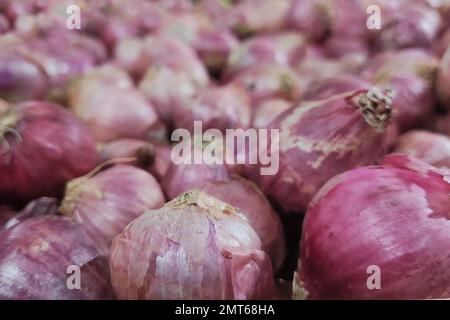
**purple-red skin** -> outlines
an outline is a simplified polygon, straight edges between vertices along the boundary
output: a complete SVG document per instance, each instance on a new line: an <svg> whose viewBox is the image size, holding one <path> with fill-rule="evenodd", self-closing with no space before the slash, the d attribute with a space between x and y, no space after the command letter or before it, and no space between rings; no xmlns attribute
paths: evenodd
<svg viewBox="0 0 450 320"><path fill-rule="evenodd" d="M370 81L375 85L393 90L393 119L398 125L401 131L405 131L421 124L431 113L435 104L433 84L435 80L438 61L428 52L421 49L403 49L403 50L381 53L373 58L369 64L361 73L361 77Z"/></svg>
<svg viewBox="0 0 450 320"><path fill-rule="evenodd" d="M438 167L445 167L450 168L450 139L448 136L436 133L420 130L412 130L399 137L397 144L393 152L400 153L404 153L408 155L421 160L431 165Z"/></svg>
<svg viewBox="0 0 450 320"><path fill-rule="evenodd" d="M450 110L450 44L447 49L440 62L437 74L436 87L437 93L440 101L442 105L446 110Z"/></svg>
<svg viewBox="0 0 450 320"><path fill-rule="evenodd" d="M103 171L91 177L81 177L67 183L65 195L60 206L60 210L63 215L70 217L80 224L89 236L102 248L106 250L110 248L111 240L120 233L127 224L147 210L160 208L165 202L164 196L160 186L153 176L144 170L128 165L120 164Z"/></svg>
<svg viewBox="0 0 450 320"><path fill-rule="evenodd" d="M448 272L450 265L450 253L448 243L450 239L449 205L448 196L450 189L448 174L413 158L409 158L405 155L388 156L382 166L374 166L355 169L334 177L318 192L310 204L304 221L297 281L294 286L294 296L315 299L414 299L449 298L450 276ZM381 282L380 289L370 290L368 285L375 283L368 277L375 275L377 266Z"/></svg>
<svg viewBox="0 0 450 320"><path fill-rule="evenodd" d="M133 221L113 241L111 249L111 275L112 283L118 299L141 299L145 300L164 299L172 300L227 299L245 300L250 299L270 299L276 293L270 260L266 254L260 250L260 238L242 215L229 205L198 190L193 190L169 202L162 209L148 211Z"/></svg>
<svg viewBox="0 0 450 320"><path fill-rule="evenodd" d="M55 216L45 216L30 218L1 233L0 238L2 245L0 251L0 299L8 299L69 300L89 300L110 299L114 298L109 279L108 259L98 248L95 242L86 235L80 226L67 218ZM69 278L75 272L68 266L79 266L81 274L81 290L70 290L67 284L72 283Z"/></svg>
<svg viewBox="0 0 450 320"><path fill-rule="evenodd" d="M134 157L137 159L131 163L136 166L144 169L148 171L159 181L164 177L171 163L171 148L169 144L153 142L135 139L119 139L100 145L99 150L100 156L102 161L106 161L118 158L129 158Z"/></svg>
<svg viewBox="0 0 450 320"><path fill-rule="evenodd" d="M8 206L4 205L0 205L0 233L7 228L7 225L11 218L12 219L17 213L17 212Z"/></svg>
<svg viewBox="0 0 450 320"><path fill-rule="evenodd" d="M269 98L262 101L255 106L253 111L252 122L252 128L268 128L271 122L272 122L281 114L287 110L292 107L292 103L287 100L279 98Z"/></svg>
<svg viewBox="0 0 450 320"><path fill-rule="evenodd" d="M260 175L261 165L249 165L246 169L246 174L257 183L265 194L272 199L287 212L296 213L303 213L310 200L321 186L329 179L337 174L356 167L375 163L382 158L387 150L387 130L390 114L390 100L387 96L387 92L383 92L380 99L375 103L381 112L374 124L363 115L360 99L364 99L371 94L367 90L358 92L350 92L333 96L326 100L306 101L282 114L270 125L269 129L279 129L279 144L270 147L279 157L279 170L273 175Z"/></svg>
<svg viewBox="0 0 450 320"><path fill-rule="evenodd" d="M10 23L6 16L0 13L0 34L3 34L9 31L10 27Z"/></svg>
<svg viewBox="0 0 450 320"><path fill-rule="evenodd" d="M61 106L52 103L35 101L12 106L3 116L0 121L4 139L1 146L2 150L0 161L0 170L2 177L0 181L0 200L5 201L27 201L42 196L57 196L61 194L67 181L90 171L96 166L99 160L94 138L86 126Z"/></svg>
<svg viewBox="0 0 450 320"><path fill-rule="evenodd" d="M286 24L288 28L292 28L301 32L308 36L310 38L319 40L324 38L328 30L328 21L323 11L320 1L312 0L293 0L286 18Z"/></svg>
<svg viewBox="0 0 450 320"><path fill-rule="evenodd" d="M342 75L326 79L309 88L308 89L304 96L304 100L320 100L329 98L334 95L342 93L351 91L366 90L372 86L371 83L356 76L350 75Z"/></svg>
<svg viewBox="0 0 450 320"><path fill-rule="evenodd" d="M197 165L193 164L181 165L172 164L162 182L162 186L166 195L170 200L189 190L196 188L231 205L241 212L248 220L259 236L262 243L262 250L266 252L271 258L274 272L278 271L283 263L285 255L285 242L282 224L276 212L274 211L269 202L257 186L248 180L236 175L229 173L225 165Z"/></svg>
<svg viewBox="0 0 450 320"><path fill-rule="evenodd" d="M176 128L184 128L193 132L194 128L194 121L201 121L203 131L212 128L225 132L226 129L246 128L250 127L251 115L251 101L246 91L240 87L235 85L227 85L219 87L212 87L201 91L191 99L186 101L174 110L174 124Z"/></svg>

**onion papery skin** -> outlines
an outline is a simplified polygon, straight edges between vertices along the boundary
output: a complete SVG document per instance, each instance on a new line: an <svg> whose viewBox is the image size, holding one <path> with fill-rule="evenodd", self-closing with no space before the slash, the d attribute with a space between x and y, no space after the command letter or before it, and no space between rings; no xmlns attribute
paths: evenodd
<svg viewBox="0 0 450 320"><path fill-rule="evenodd" d="M0 299L15 299L64 300L73 299L80 300L113 299L114 297L109 280L109 274L107 258L97 247L95 243L84 232L80 226L67 218L55 216L46 216L30 218L1 233L0 238L2 245L0 252ZM81 289L68 289L68 277L72 274L66 272L70 265L80 267Z"/></svg>
<svg viewBox="0 0 450 320"><path fill-rule="evenodd" d="M342 75L326 79L315 85L311 86L305 94L304 99L307 100L317 100L326 99L334 95L343 93L345 92L361 90L368 90L372 86L371 83L358 77L351 75Z"/></svg>
<svg viewBox="0 0 450 320"><path fill-rule="evenodd" d="M269 98L262 101L254 107L253 117L252 124L253 122L252 128L268 128L271 122L272 122L281 114L287 110L292 107L292 103L284 99L278 98Z"/></svg>
<svg viewBox="0 0 450 320"><path fill-rule="evenodd" d="M326 100L306 101L282 114L270 125L269 129L279 129L279 143L268 147L278 154L279 161L279 169L274 175L260 175L261 165L246 165L246 174L259 185L263 192L277 203L287 212L299 213L304 211L317 190L330 178L337 174L356 167L376 163L387 151L387 128L391 112L389 92L375 88L368 90L343 93L333 96ZM364 116L364 100L377 107L372 120ZM369 96L373 97L366 100Z"/></svg>
<svg viewBox="0 0 450 320"><path fill-rule="evenodd" d="M260 238L262 243L262 250L266 252L271 258L274 272L277 272L282 266L286 252L285 243L282 224L278 216L267 199L257 186L248 180L234 174L230 174L225 165L178 165L172 164L162 182L162 186L166 195L169 199L173 199L184 192L195 188L199 189L216 198L228 203L241 212L248 220L250 224L255 230Z"/></svg>
<svg viewBox="0 0 450 320"><path fill-rule="evenodd" d="M158 299L269 299L274 292L274 285L270 260L266 254L260 250L260 240L256 233L243 216L229 205L198 190L192 190L169 202L162 209L148 211L133 221L113 241L111 249L111 268L112 284L119 299L143 299L147 300Z"/></svg>
<svg viewBox="0 0 450 320"><path fill-rule="evenodd" d="M404 153L434 166L439 167L445 167L450 168L450 141L449 137L441 134L420 130L412 130L399 137L394 153Z"/></svg>
<svg viewBox="0 0 450 320"><path fill-rule="evenodd" d="M65 195L60 208L61 213L80 223L88 235L104 248L109 248L113 238L119 234L128 223L148 209L160 208L165 202L164 195L157 181L147 172L129 165L121 164L105 170L91 177L81 177L71 181L67 185Z"/></svg>
<svg viewBox="0 0 450 320"><path fill-rule="evenodd" d="M25 220L33 217L46 216L54 216L59 214L58 209L58 198L42 197L28 203L22 210L13 216L11 216L5 223L3 228L8 229L21 222Z"/></svg>
<svg viewBox="0 0 450 320"><path fill-rule="evenodd" d="M450 189L446 173L419 160L402 155L393 155L386 158L383 165L355 169L334 177L318 192L308 208L304 222L299 263L294 291L297 297L307 296L311 299L409 299L450 298L450 276L448 272L450 261L449 247L446 242L450 241L448 219L449 205L448 196ZM368 290L368 277L372 274L367 271L370 266L378 266L380 273L380 289Z"/></svg>
<svg viewBox="0 0 450 320"><path fill-rule="evenodd" d="M87 127L61 106L46 102L32 101L12 106L0 116L1 129L3 133L3 140L1 145L2 153L0 160L0 170L2 177L0 181L0 200L5 201L27 201L42 196L57 196L61 194L66 182L93 169L99 160L94 138Z"/></svg>

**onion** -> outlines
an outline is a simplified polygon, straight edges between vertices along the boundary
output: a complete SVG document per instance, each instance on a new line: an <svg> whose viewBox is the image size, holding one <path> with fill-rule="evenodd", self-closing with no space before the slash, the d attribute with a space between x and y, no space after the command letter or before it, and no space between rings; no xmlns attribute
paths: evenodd
<svg viewBox="0 0 450 320"><path fill-rule="evenodd" d="M8 19L2 14L0 14L0 34L6 33L10 28L10 24Z"/></svg>
<svg viewBox="0 0 450 320"><path fill-rule="evenodd" d="M130 158L135 157L136 159L133 164L148 171L159 181L166 173L171 162L171 148L168 144L156 143L134 139L120 139L101 145L99 150L102 161L112 160L116 158Z"/></svg>
<svg viewBox="0 0 450 320"><path fill-rule="evenodd" d="M7 224L10 219L12 219L17 212L15 211L11 208L5 205L0 205L0 233L5 229L7 228Z"/></svg>
<svg viewBox="0 0 450 320"><path fill-rule="evenodd" d="M88 74L80 78L69 90L69 104L74 113L80 118L85 121L99 142L100 141L105 142L121 138L149 138L158 128L158 120L156 112L153 107L145 98L141 92L131 86L131 80L124 77L117 71L111 71L111 73L105 70L94 71L92 74Z"/></svg>
<svg viewBox="0 0 450 320"><path fill-rule="evenodd" d="M2 175L0 182L0 199L8 201L24 201L43 196L55 196L62 193L64 185L68 180L86 173L94 167L99 161L94 139L87 128L67 111L58 105L45 102L29 102L13 106L5 112L0 115L1 148L0 165L0 171Z"/></svg>
<svg viewBox="0 0 450 320"><path fill-rule="evenodd" d="M301 60L305 53L305 38L300 34L292 32L284 32L273 35L263 35L250 38L242 42L239 47L235 48L232 52L229 58L227 68L227 76L234 75L243 70L251 66L269 64L276 64L285 66L296 65Z"/></svg>
<svg viewBox="0 0 450 320"><path fill-rule="evenodd" d="M436 86L437 92L440 100L442 104L445 109L450 110L450 93L449 89L450 85L450 44L440 62L437 75Z"/></svg>
<svg viewBox="0 0 450 320"><path fill-rule="evenodd" d="M292 106L290 102L284 99L276 98L270 98L265 100L264 100L256 106L253 116L253 123L252 127L257 128L268 128L269 124L274 120L281 114Z"/></svg>
<svg viewBox="0 0 450 320"><path fill-rule="evenodd" d="M55 216L47 216L30 218L1 233L0 238L1 247L0 252L0 299L55 299L59 300L74 299L111 299L113 296L109 281L109 273L107 267L107 259L98 249L95 244L84 232L80 226L66 218ZM68 267L76 269L78 267L81 284L81 289L69 289L73 283L69 277L77 275Z"/></svg>
<svg viewBox="0 0 450 320"><path fill-rule="evenodd" d="M233 174L229 174L227 168L223 165L176 165L172 164L162 182L163 188L169 199L173 199L182 193L195 188L199 189L216 198L230 204L245 216L260 238L262 243L262 250L266 252L271 258L274 272L278 271L282 265L285 255L285 243L282 226L278 216L260 190L250 181Z"/></svg>
<svg viewBox="0 0 450 320"><path fill-rule="evenodd" d="M299 31L305 34L312 39L321 39L325 37L328 29L328 22L327 15L324 14L324 2L315 0L293 0L290 8L288 12L286 24L289 27Z"/></svg>
<svg viewBox="0 0 450 320"><path fill-rule="evenodd" d="M251 178L257 181L264 193L272 198L287 212L303 212L315 193L328 179L337 174L356 167L373 163L383 156L386 151L387 135L385 129L389 122L391 110L391 100L387 91L376 88L363 91L349 92L333 96L325 100L311 101L302 103L297 107L289 109L270 125L270 129L279 129L279 144L269 148L279 154L279 169L274 175L260 175L260 165L254 166L248 166L248 173Z"/></svg>
<svg viewBox="0 0 450 320"><path fill-rule="evenodd" d="M32 201L21 211L8 219L4 227L6 229L10 228L19 223L29 218L41 216L54 215L58 214L58 202L56 198L42 197Z"/></svg>
<svg viewBox="0 0 450 320"><path fill-rule="evenodd" d="M369 89L372 86L369 82L352 75L344 75L327 79L309 88L304 97L307 100L317 100L326 99L334 95L350 91Z"/></svg>
<svg viewBox="0 0 450 320"><path fill-rule="evenodd" d="M81 224L89 236L99 245L109 249L111 240L122 231L127 224L146 210L161 207L165 201L161 188L153 176L143 170L127 165L118 165L92 176L91 174L74 179L67 184L65 195L60 208L61 213L72 218Z"/></svg>
<svg viewBox="0 0 450 320"><path fill-rule="evenodd" d="M401 136L397 142L397 146L393 152L404 153L437 167L444 167L450 168L450 140L446 135L419 130L414 130L408 132Z"/></svg>
<svg viewBox="0 0 450 320"><path fill-rule="evenodd" d="M194 121L201 121L203 130L212 128L224 131L227 129L240 128L249 128L251 113L250 100L245 90L235 85L229 85L208 89L200 92L190 100L186 101L174 111L174 123L176 128L185 128L191 131L194 131Z"/></svg>
<svg viewBox="0 0 450 320"><path fill-rule="evenodd" d="M256 233L241 214L229 205L197 190L193 190L179 196L158 210L150 210L133 221L113 241L111 252L111 273L112 283L118 299L268 299L273 294L274 286L270 261L265 253L260 250L260 241Z"/></svg>
<svg viewBox="0 0 450 320"><path fill-rule="evenodd" d="M230 82L247 90L254 103L263 99L276 97L294 101L298 100L301 96L304 90L301 85L299 77L289 68L275 65L260 65L258 66L250 67L240 73Z"/></svg>
<svg viewBox="0 0 450 320"><path fill-rule="evenodd" d="M406 299L449 298L450 278L448 271L450 266L448 242L450 238L448 216L448 196L450 189L446 173L404 155L394 155L386 158L384 165L354 169L333 178L318 192L309 207L304 221L298 272L294 287L296 297L308 295L311 299ZM380 281L378 287L376 280L377 275Z"/></svg>
<svg viewBox="0 0 450 320"><path fill-rule="evenodd" d="M403 132L404 131L418 125L430 114L433 109L434 102L433 87L437 65L436 59L429 53L420 49L406 49L393 52L382 53L372 59L371 63L363 70L362 77L371 80L374 84L392 89L394 93L393 103L394 109L393 118Z"/></svg>

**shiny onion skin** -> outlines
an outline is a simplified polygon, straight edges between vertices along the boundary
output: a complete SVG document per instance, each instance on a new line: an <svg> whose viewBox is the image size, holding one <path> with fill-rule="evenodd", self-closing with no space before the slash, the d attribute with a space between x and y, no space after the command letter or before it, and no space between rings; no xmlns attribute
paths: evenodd
<svg viewBox="0 0 450 320"><path fill-rule="evenodd" d="M240 300L255 299L270 299L274 294L275 288L270 260L266 254L260 250L261 243L259 237L241 214L229 205L198 190L191 190L170 201L162 209L148 211L133 221L113 241L111 249L111 280L118 299L140 299L144 300L163 299L236 299Z"/></svg>
<svg viewBox="0 0 450 320"><path fill-rule="evenodd" d="M98 141L105 142L122 138L140 138L144 139L152 136L152 132L157 131L158 125L158 117L155 108L151 105L140 91L132 87L132 80L120 75L119 71L94 70L92 75L88 74L83 76L74 83L69 90L69 95L68 102L72 111L87 124ZM107 74L114 72L118 74Z"/></svg>
<svg viewBox="0 0 450 320"><path fill-rule="evenodd" d="M420 130L412 130L399 137L394 152L399 153L404 153L421 160L431 165L438 167L446 167L450 169L450 137L436 133Z"/></svg>
<svg viewBox="0 0 450 320"><path fill-rule="evenodd" d="M288 110L277 118L269 127L273 129L279 129L279 148L274 146L275 152L279 152L279 171L273 175L260 175L259 166L247 166L247 174L260 186L264 193L273 199L287 212L303 212L314 194L328 179L337 174L356 167L374 163L386 153L387 129L391 112L391 103L390 92L375 87L368 90L349 92L333 96L326 100L308 101L302 103L297 107Z"/></svg>
<svg viewBox="0 0 450 320"><path fill-rule="evenodd" d="M436 83L436 87L439 98L443 106L446 110L450 110L450 52L450 44L441 60L439 65Z"/></svg>
<svg viewBox="0 0 450 320"><path fill-rule="evenodd" d="M35 101L14 105L0 115L1 148L0 165L1 178L0 183L0 200L5 201L26 201L42 196L56 196L62 193L65 183L78 176L85 174L94 168L99 160L94 139L88 128L61 106L52 103Z"/></svg>
<svg viewBox="0 0 450 320"><path fill-rule="evenodd" d="M25 300L30 299L49 300L86 300L113 299L114 297L109 280L108 262L106 256L97 248L96 243L86 235L80 226L67 218L56 216L46 216L30 218L1 233L0 238L2 245L0 249L0 299L16 299ZM76 266L80 267L81 290L68 289L67 283L73 283L68 279L73 272L67 274L68 266Z"/></svg>
<svg viewBox="0 0 450 320"><path fill-rule="evenodd" d="M176 128L183 128L194 131L194 121L201 121L203 130L213 128L225 132L226 129L242 128L246 129L250 126L251 116L251 111L250 98L247 93L246 90L236 85L225 85L227 86L207 88L195 95L192 99L184 101L174 112L174 123Z"/></svg>
<svg viewBox="0 0 450 320"><path fill-rule="evenodd" d="M416 159L401 155L387 156L382 166L374 166L355 169L339 175L328 181L316 195L310 204L304 221L299 266L294 284L294 296L313 299L409 299L450 298L450 276L448 272L450 265L450 248L447 244L450 239L448 214L450 185L448 181L448 172L443 172ZM370 266L377 266L380 273L380 289L368 290L368 284L374 284L367 279L375 273L367 271Z"/></svg>
<svg viewBox="0 0 450 320"><path fill-rule="evenodd" d="M257 186L248 180L234 174L230 174L225 165L196 165L192 164L182 165L178 165L172 164L162 182L162 186L169 199L174 199L180 194L194 188L200 189L210 195L229 204L238 210L245 216L260 238L262 245L262 250L266 252L271 258L274 272L278 271L282 265L286 253L284 236L281 221L269 202Z"/></svg>
<svg viewBox="0 0 450 320"><path fill-rule="evenodd" d="M134 139L118 139L102 145L99 148L100 157L102 161L112 160L118 158L136 158L131 164L149 171L159 182L164 175L165 175L171 162L171 147L167 144Z"/></svg>
<svg viewBox="0 0 450 320"><path fill-rule="evenodd" d="M88 235L101 247L108 249L113 238L120 233L128 223L148 209L160 208L165 202L164 196L158 183L149 173L129 165L118 165L100 172L93 176L86 175L75 179L67 183L65 195L60 207L61 213L80 223Z"/></svg>
<svg viewBox="0 0 450 320"><path fill-rule="evenodd" d="M401 131L407 130L421 124L426 117L431 114L434 104L434 100L433 85L435 81L438 62L429 52L421 49L406 49L402 50L386 52L376 55L362 72L361 76L379 86L389 88L393 90L393 120L398 124Z"/></svg>

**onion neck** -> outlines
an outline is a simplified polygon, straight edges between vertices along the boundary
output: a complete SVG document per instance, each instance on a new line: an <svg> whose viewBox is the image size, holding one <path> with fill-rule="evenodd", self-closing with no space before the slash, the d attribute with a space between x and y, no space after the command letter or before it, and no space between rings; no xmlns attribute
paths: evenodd
<svg viewBox="0 0 450 320"><path fill-rule="evenodd" d="M382 89L374 87L366 91L359 92L352 96L353 103L358 106L366 122L373 128L377 131L384 131L388 124L391 117L392 111L392 98L393 94L391 90Z"/></svg>
<svg viewBox="0 0 450 320"><path fill-rule="evenodd" d="M67 183L66 190L64 198L61 203L59 210L63 215L70 217L74 215L77 201L81 194L87 192L93 195L99 199L103 197L102 191L100 189L96 184L89 180L89 178L85 176L78 178L73 180Z"/></svg>

